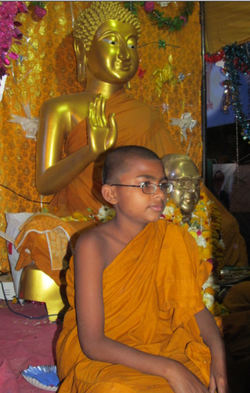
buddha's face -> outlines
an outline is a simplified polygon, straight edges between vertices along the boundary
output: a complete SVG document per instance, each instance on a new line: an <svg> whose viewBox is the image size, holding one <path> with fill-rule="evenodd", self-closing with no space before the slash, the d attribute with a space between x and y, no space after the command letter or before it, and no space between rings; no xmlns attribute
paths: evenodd
<svg viewBox="0 0 250 393"><path fill-rule="evenodd" d="M102 23L95 33L90 49L87 53L87 68L89 73L98 80L113 84L123 84L131 80L137 71L139 63L137 48L137 41L138 37L136 28L130 24L111 20Z"/></svg>
<svg viewBox="0 0 250 393"><path fill-rule="evenodd" d="M196 166L193 162L185 159L181 162L172 163L170 168L167 163L164 165L166 174L169 180L173 185L173 190L169 196L177 207L179 207L181 211L184 216L190 216L199 200L200 194L200 188L202 184L198 170Z"/></svg>

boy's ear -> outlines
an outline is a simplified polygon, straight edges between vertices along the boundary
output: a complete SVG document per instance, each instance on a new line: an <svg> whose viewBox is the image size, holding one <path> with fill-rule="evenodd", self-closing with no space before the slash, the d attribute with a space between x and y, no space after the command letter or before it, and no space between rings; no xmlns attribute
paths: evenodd
<svg viewBox="0 0 250 393"><path fill-rule="evenodd" d="M116 199L115 189L109 185L108 184L104 184L101 190L103 198L109 203L113 205L117 203L117 197Z"/></svg>

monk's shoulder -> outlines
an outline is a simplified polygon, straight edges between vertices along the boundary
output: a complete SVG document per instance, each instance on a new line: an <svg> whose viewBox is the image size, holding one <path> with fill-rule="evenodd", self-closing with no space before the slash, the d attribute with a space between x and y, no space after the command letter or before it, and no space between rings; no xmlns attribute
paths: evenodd
<svg viewBox="0 0 250 393"><path fill-rule="evenodd" d="M102 231L98 230L99 227L96 227L81 234L76 243L75 251L76 253L80 251L81 253L82 251L85 253L91 252L93 254L99 253L102 247L103 240L103 236L101 235Z"/></svg>

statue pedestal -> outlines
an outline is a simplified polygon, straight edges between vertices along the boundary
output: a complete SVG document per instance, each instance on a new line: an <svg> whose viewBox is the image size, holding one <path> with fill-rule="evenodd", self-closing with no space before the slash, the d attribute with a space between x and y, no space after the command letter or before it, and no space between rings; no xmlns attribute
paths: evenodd
<svg viewBox="0 0 250 393"><path fill-rule="evenodd" d="M49 319L52 322L56 321L59 316L64 314L69 306L67 301L66 292L66 286L62 285L59 287L55 282L55 281L42 271L37 268L35 264L31 264L23 268L19 289L19 293L18 295L20 299L32 301L42 302L46 303L47 310Z"/></svg>

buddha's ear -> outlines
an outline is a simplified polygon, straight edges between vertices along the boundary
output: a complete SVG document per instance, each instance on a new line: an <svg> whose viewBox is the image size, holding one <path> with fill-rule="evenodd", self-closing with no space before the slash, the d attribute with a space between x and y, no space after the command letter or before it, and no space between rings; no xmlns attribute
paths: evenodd
<svg viewBox="0 0 250 393"><path fill-rule="evenodd" d="M84 81L86 78L86 72L87 62L86 51L84 47L83 41L79 38L74 38L74 48L76 56L77 62L77 81L80 82Z"/></svg>
<svg viewBox="0 0 250 393"><path fill-rule="evenodd" d="M114 188L107 184L105 184L102 186L102 190L101 190L103 198L109 203L113 205L114 205L118 202L117 201L115 190Z"/></svg>

